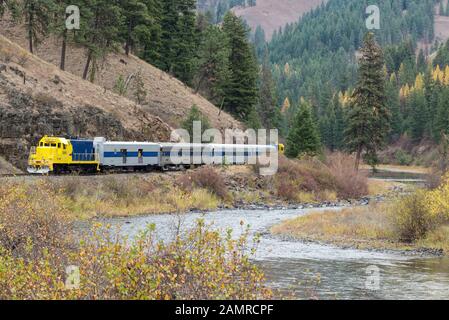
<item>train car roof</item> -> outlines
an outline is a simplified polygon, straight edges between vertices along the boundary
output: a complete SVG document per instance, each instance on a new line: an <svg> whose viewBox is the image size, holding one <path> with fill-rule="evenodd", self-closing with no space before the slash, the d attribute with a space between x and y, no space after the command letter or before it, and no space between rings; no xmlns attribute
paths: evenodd
<svg viewBox="0 0 449 320"><path fill-rule="evenodd" d="M107 141L103 143L105 144L103 145L125 145L140 146L144 145L151 146L160 146L160 144L159 143L149 142L135 142L117 141Z"/></svg>
<svg viewBox="0 0 449 320"><path fill-rule="evenodd" d="M172 147L176 146L177 147L218 147L233 148L237 147L242 148L250 148L271 147L276 148L276 146L274 145L259 145L239 144L209 144L205 143L203 144L175 143L161 143L159 144L163 147Z"/></svg>

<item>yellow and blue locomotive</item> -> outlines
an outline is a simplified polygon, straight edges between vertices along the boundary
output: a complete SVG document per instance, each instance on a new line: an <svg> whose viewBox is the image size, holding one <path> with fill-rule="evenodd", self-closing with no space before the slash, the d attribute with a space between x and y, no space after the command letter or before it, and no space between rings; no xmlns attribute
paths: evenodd
<svg viewBox="0 0 449 320"><path fill-rule="evenodd" d="M100 165L99 156L94 147L93 140L69 139L58 137L52 137L44 136L39 142L37 147L32 147L29 158L28 165L28 172L44 174L52 172L56 174L74 172L94 172L99 171Z"/></svg>
<svg viewBox="0 0 449 320"><path fill-rule="evenodd" d="M28 172L35 174L45 174L52 173L56 174L76 172L85 173L93 173L101 171L149 171L153 169L159 169L166 170L170 168L175 169L208 164L223 164L238 165L256 163L255 158L265 154L276 155L284 151L284 145L255 145L207 144L132 142L107 141L105 138L99 137L92 139L75 139L45 136L39 141L38 146L31 149L28 166Z"/></svg>

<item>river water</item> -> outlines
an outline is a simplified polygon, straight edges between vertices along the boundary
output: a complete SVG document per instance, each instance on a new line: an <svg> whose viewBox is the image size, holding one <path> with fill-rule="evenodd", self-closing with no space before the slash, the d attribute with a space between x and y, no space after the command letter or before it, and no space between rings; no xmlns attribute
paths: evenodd
<svg viewBox="0 0 449 320"><path fill-rule="evenodd" d="M199 218L203 219L214 228L224 230L232 228L236 237L241 231L241 221L249 225L253 234L258 233L262 234L255 261L265 272L268 285L290 298L308 299L312 298L323 299L449 299L449 258L420 258L408 256L398 253L379 252L350 249L343 249L330 246L311 243L303 243L284 239L270 235L268 231L271 226L287 219L311 213L317 209L296 210L232 210L206 213L208 214L192 213L181 215L157 215L142 217L108 220L114 225L121 225L121 232L131 238L151 223L156 224L156 238L166 241L173 239L176 225L181 224L181 230L186 230L193 226ZM337 207L329 210L339 210Z"/></svg>

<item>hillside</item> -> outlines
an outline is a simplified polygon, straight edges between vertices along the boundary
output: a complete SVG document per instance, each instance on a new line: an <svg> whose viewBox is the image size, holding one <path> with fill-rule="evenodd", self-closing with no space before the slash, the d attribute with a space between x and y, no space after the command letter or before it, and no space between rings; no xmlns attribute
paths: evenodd
<svg viewBox="0 0 449 320"><path fill-rule="evenodd" d="M448 40L449 38L449 17L440 15L438 10L439 6L440 5L436 5L435 27L435 38L440 42L444 42ZM449 1L446 0L446 2L445 6L447 6Z"/></svg>
<svg viewBox="0 0 449 320"><path fill-rule="evenodd" d="M0 35L0 155L16 166L23 169L26 165L29 147L45 134L91 136L105 136L112 139L129 139L164 140L169 139L171 128L164 121L148 112L145 108L127 99L81 79L67 72L60 71L57 67L38 58L4 37Z"/></svg>
<svg viewBox="0 0 449 320"><path fill-rule="evenodd" d="M273 32L289 23L295 22L305 13L315 8L328 0L257 0L255 7L235 7L233 10L237 15L245 19L253 31L260 25L264 29L267 40L271 39Z"/></svg>
<svg viewBox="0 0 449 320"><path fill-rule="evenodd" d="M200 95L193 93L192 89L186 86L180 81L170 76L166 73L139 59L133 55L127 56L121 53L115 53L108 56L106 60L101 62L100 70L96 73L95 83L100 86L112 91L120 76L124 79L135 76L140 71L146 93L146 101L142 103L142 107L146 112L159 117L165 122L174 128L178 128L181 121L185 119L192 105L196 104L203 114L209 118L212 127L221 129L230 128L241 128L242 124L225 112L219 113L219 109ZM52 39L46 39L36 48L35 53L40 58L57 66L60 62L60 44L58 40ZM71 46L67 49L66 71L78 76L82 75L86 57L83 49ZM27 40L24 29L15 27L5 18L0 24L1 33L15 43L27 49ZM132 78L125 96L134 100L134 82Z"/></svg>

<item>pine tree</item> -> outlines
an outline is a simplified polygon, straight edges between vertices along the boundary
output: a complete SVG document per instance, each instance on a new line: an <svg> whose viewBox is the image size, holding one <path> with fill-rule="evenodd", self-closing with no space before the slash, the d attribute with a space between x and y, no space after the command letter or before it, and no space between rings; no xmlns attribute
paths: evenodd
<svg viewBox="0 0 449 320"><path fill-rule="evenodd" d="M139 25L135 28L134 32L136 40L140 45L140 50L138 53L139 57L159 68L163 69L162 52L162 29L161 25L162 9L162 3L166 1L158 0L143 0L147 8L147 12L149 16L149 23L145 25Z"/></svg>
<svg viewBox="0 0 449 320"><path fill-rule="evenodd" d="M226 35L222 32L218 26L208 26L203 35L203 39L198 50L198 57L196 63L196 72L194 80L196 92L200 92L211 101L219 105L221 105L225 96L225 89L230 77L229 64L229 58L230 52Z"/></svg>
<svg viewBox="0 0 449 320"><path fill-rule="evenodd" d="M261 61L264 57L265 51L267 46L266 41L265 32L261 26L257 26L254 36L254 44L256 51L256 55L259 61Z"/></svg>
<svg viewBox="0 0 449 320"><path fill-rule="evenodd" d="M239 119L244 121L248 119L248 115L253 112L256 104L258 95L257 88L257 76L258 70L256 60L253 49L248 41L248 31L241 19L231 12L225 15L223 26L223 30L227 36L230 49L230 56L229 58L231 75L225 90L225 100L224 104L225 108Z"/></svg>
<svg viewBox="0 0 449 320"><path fill-rule="evenodd" d="M120 41L119 32L123 26L123 19L122 10L116 1L115 2L108 0L84 0L85 2L84 6L89 9L90 15L84 33L85 38L81 40L82 45L86 48L87 53L87 57L83 73L83 79L87 79L90 69L90 81L93 82L95 78L95 73L98 66L98 60L103 59L107 54L116 49Z"/></svg>
<svg viewBox="0 0 449 320"><path fill-rule="evenodd" d="M29 51L34 54L34 45L40 42L41 38L48 35L53 25L53 18L57 11L56 3L52 0L23 0L22 2L18 2L19 4L18 10L19 10L25 22L25 26L28 40Z"/></svg>
<svg viewBox="0 0 449 320"><path fill-rule="evenodd" d="M190 110L188 115L186 119L182 122L181 127L187 131L189 133L191 141L189 142L193 142L194 135L193 134L193 126L195 121L200 121L201 123L201 127L202 131L201 134L205 131L210 128L210 125L209 120L206 116L202 114L198 107L195 105L193 105Z"/></svg>
<svg viewBox="0 0 449 320"><path fill-rule="evenodd" d="M278 128L280 123L280 113L279 109L276 104L275 89L271 70L271 66L269 62L269 55L268 50L266 50L262 67L259 92L259 97L258 112L260 116L261 123L264 128L268 130Z"/></svg>
<svg viewBox="0 0 449 320"><path fill-rule="evenodd" d="M122 37L125 43L125 52L127 56L134 47L138 41L139 37L139 33L144 29L148 28L152 21L145 2L141 0L121 0L121 7L123 11L124 25L121 31Z"/></svg>
<svg viewBox="0 0 449 320"><path fill-rule="evenodd" d="M172 61L171 70L176 77L185 83L191 84L194 72L194 65L196 38L196 0L178 0L178 21L177 34L170 35L175 38L174 49L175 55L175 59Z"/></svg>
<svg viewBox="0 0 449 320"><path fill-rule="evenodd" d="M438 97L437 108L437 113L436 126L438 142L442 135L443 134L449 134L449 87L445 87L441 89Z"/></svg>
<svg viewBox="0 0 449 320"><path fill-rule="evenodd" d="M160 54L161 62L160 67L165 71L172 73L173 69L173 65L175 62L177 52L176 47L176 43L179 33L179 15L178 0L162 0L161 15L161 43Z"/></svg>
<svg viewBox="0 0 449 320"><path fill-rule="evenodd" d="M319 153L321 148L321 144L315 122L313 121L312 112L308 103L302 103L299 108L297 115L296 115L287 138L286 155L292 159L304 154L315 155Z"/></svg>
<svg viewBox="0 0 449 320"><path fill-rule="evenodd" d="M389 107L389 111L391 115L391 125L390 140L393 142L399 138L403 131L403 122L402 115L400 109L400 98L397 86L398 85L396 76L393 72L390 77L390 79L386 85L386 90L387 106Z"/></svg>
<svg viewBox="0 0 449 320"><path fill-rule="evenodd" d="M426 102L423 90L416 89L412 94L410 98L410 102L412 111L411 131L412 137L416 142L420 141L424 137L427 125L427 119L428 111L426 107Z"/></svg>
<svg viewBox="0 0 449 320"><path fill-rule="evenodd" d="M384 63L383 52L375 40L373 33L370 32L366 34L361 52L362 56L359 62L359 80L352 96L352 101L349 112L348 119L348 127L346 131L347 143L348 149L352 152L356 152L356 167L358 170L362 154L365 151L368 158L372 160L376 159L377 150L384 144L385 139L389 132L390 115L386 106L385 81L385 76L383 71Z"/></svg>

